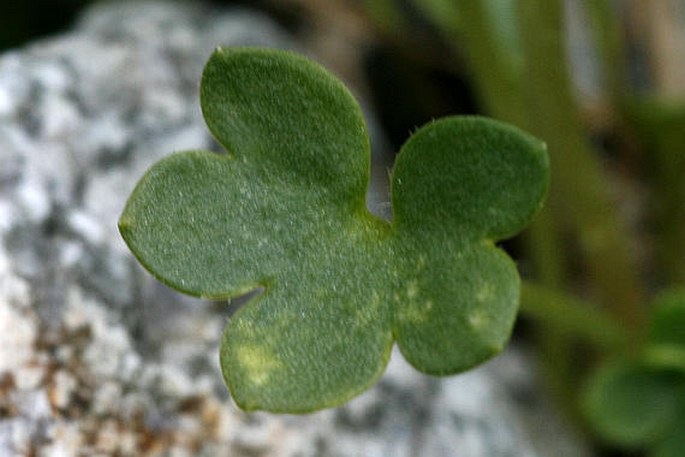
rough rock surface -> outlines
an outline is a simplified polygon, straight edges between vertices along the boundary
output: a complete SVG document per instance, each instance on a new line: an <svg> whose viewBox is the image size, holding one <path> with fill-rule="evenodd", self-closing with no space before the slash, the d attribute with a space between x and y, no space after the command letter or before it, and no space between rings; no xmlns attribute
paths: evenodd
<svg viewBox="0 0 685 457"><path fill-rule="evenodd" d="M344 407L306 416L284 416L242 413L230 402L218 369L218 342L227 316L226 307L181 296L158 284L135 263L116 231L116 222L128 194L149 164L172 151L213 146L198 107L197 86L203 63L216 45L257 45L292 48L296 44L265 17L243 10L218 11L189 3L184 6L166 3L122 2L92 8L70 32L0 56L0 455L74 456L78 455L269 456L379 456L411 457L585 456L589 454L563 430L542 401L524 356L512 351L470 374L439 380L416 373L396 354L380 384Z"/></svg>

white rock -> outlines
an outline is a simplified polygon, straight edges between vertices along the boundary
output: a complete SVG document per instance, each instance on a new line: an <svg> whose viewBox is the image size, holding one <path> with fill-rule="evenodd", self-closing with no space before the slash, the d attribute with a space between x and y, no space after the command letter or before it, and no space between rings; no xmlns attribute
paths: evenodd
<svg viewBox="0 0 685 457"><path fill-rule="evenodd" d="M5 374L17 371L29 364L33 357L35 351L34 347L37 335L37 326L36 319L28 306L27 288L25 283L18 278L10 276L0 267L0 378ZM4 257L0 254L0 260Z"/></svg>

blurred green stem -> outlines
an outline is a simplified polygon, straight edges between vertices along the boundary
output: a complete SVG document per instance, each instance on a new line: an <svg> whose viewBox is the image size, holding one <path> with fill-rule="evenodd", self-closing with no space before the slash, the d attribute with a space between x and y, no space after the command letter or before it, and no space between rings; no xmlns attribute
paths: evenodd
<svg viewBox="0 0 685 457"><path fill-rule="evenodd" d="M455 43L463 43L471 75L481 102L490 115L499 119L522 127L526 126L526 116L520 76L503 48L499 46L494 30L495 26L488 12L486 1L482 0L457 1L462 34L450 37Z"/></svg>
<svg viewBox="0 0 685 457"><path fill-rule="evenodd" d="M555 333L568 337L588 342L596 346L612 351L622 347L628 340L626 329L616 322L611 315L606 313L594 304L587 303L536 282L527 281L522 284L521 295L521 314L541 323Z"/></svg>
<svg viewBox="0 0 685 457"><path fill-rule="evenodd" d="M633 103L628 111L628 116L640 138L645 144L647 154L645 162L649 164L650 173L648 173L653 191L650 200L651 222L654 235L658 278L659 282L669 285L685 283L685 101L670 104L664 101L655 99Z"/></svg>
<svg viewBox="0 0 685 457"><path fill-rule="evenodd" d="M651 100L627 100L628 89L625 75L625 49L619 24L619 9L609 0L585 0L595 41L601 57L604 89L609 96L614 112L620 116L616 121L615 128L629 128L634 142L636 133L647 151L646 162L650 167L650 178L654 191L650 205L653 231L655 236L656 269L660 274L659 281L668 285L676 283L685 285L685 179L685 100L670 104L655 97ZM629 125L622 125L627 119Z"/></svg>
<svg viewBox="0 0 685 457"><path fill-rule="evenodd" d="M655 239L657 270L663 273L659 280L667 284L685 284L685 180L685 104L683 100L671 107L661 99L626 103L628 91L625 70L625 46L622 39L616 6L610 0L586 0L594 38L602 59L603 85L611 100L614 110L632 123L631 134L638 134L648 151L647 163L651 164L651 181L655 191L651 206Z"/></svg>
<svg viewBox="0 0 685 457"><path fill-rule="evenodd" d="M588 142L581 123L569 76L563 39L565 27L563 19L563 1L519 0L519 17L525 63L527 104L530 123L529 129L548 143L552 161L552 183L548 203L558 220L565 219L577 237L587 272L586 278L597 293L601 303L614 314L616 320L636 333L640 331L644 318L642 306L643 294L630 249L631 241L618 213L607 191L607 180L597 159L598 155Z"/></svg>
<svg viewBox="0 0 685 457"><path fill-rule="evenodd" d="M585 0L592 35L598 51L601 68L602 87L611 100L614 108L618 108L626 92L627 81L625 77L625 51L617 16L617 9L611 0Z"/></svg>

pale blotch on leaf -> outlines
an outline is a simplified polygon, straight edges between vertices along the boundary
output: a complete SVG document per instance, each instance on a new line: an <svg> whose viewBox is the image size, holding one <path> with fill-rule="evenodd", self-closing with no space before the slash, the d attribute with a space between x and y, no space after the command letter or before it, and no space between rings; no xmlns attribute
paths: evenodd
<svg viewBox="0 0 685 457"><path fill-rule="evenodd" d="M468 321L472 329L479 331L486 328L491 320L487 313L481 310L477 310L472 312L468 316Z"/></svg>
<svg viewBox="0 0 685 457"><path fill-rule="evenodd" d="M250 374L252 383L259 385L263 385L268 381L270 377L277 373L284 365L263 347L255 345L243 345L237 352L237 357L241 365L247 369Z"/></svg>

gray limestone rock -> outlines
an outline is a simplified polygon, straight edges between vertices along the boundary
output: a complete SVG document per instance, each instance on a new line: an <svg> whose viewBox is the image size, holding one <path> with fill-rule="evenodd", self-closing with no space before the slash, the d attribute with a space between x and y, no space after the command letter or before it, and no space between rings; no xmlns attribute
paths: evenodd
<svg viewBox="0 0 685 457"><path fill-rule="evenodd" d="M584 456L589 454L559 423L536 392L535 380L526 357L512 350L491 363L466 375L445 379L429 378L414 371L396 353L380 384L343 407L305 416L242 413L232 404L220 377L217 346L228 314L224 306L185 297L163 287L139 267L117 233L116 222L127 197L140 176L154 161L175 150L214 147L202 120L198 103L198 82L204 62L216 45L249 45L295 48L297 44L268 18L243 9L218 10L195 3L115 2L92 7L69 33L0 55L0 455L74 456L78 455L223 456L382 456L411 457ZM370 202L381 208L376 190Z"/></svg>

